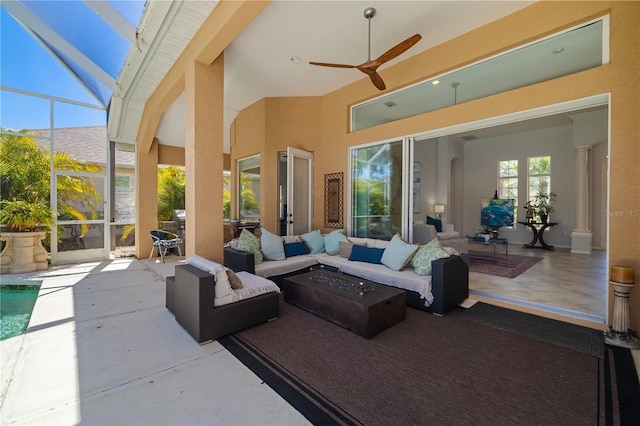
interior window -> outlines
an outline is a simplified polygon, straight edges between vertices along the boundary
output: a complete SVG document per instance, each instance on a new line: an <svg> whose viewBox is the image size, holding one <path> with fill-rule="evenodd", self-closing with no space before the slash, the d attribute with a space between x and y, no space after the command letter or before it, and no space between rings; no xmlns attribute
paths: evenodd
<svg viewBox="0 0 640 426"><path fill-rule="evenodd" d="M543 156L539 157L530 157L528 160L528 201L535 201L535 196L538 194L549 194L551 191L551 156Z"/></svg>
<svg viewBox="0 0 640 426"><path fill-rule="evenodd" d="M518 160L507 160L499 162L498 183L498 197L502 199L514 199L514 222L517 222L518 210Z"/></svg>

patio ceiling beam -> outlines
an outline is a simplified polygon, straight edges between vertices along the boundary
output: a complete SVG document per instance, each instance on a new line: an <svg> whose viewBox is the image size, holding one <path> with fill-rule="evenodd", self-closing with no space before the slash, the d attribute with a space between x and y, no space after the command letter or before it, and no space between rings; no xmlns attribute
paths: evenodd
<svg viewBox="0 0 640 426"><path fill-rule="evenodd" d="M138 152L149 153L161 116L166 110L184 90L185 80L185 71L188 63L194 61L210 65L224 50L229 44L268 5L270 1L233 0L219 1L216 7L205 21L169 71L165 75L158 86L147 100L140 122L136 139Z"/></svg>
<svg viewBox="0 0 640 426"><path fill-rule="evenodd" d="M56 49L63 53L113 92L117 92L116 81L108 73L77 49L70 43L15 0L4 0L3 7L10 13L29 31L35 34L39 39L44 40ZM62 62L62 58L57 58Z"/></svg>
<svg viewBox="0 0 640 426"><path fill-rule="evenodd" d="M128 20L113 7L109 1L103 0L84 0L84 3L88 6L108 24L122 36L128 40L132 45L136 45L136 28L128 22Z"/></svg>

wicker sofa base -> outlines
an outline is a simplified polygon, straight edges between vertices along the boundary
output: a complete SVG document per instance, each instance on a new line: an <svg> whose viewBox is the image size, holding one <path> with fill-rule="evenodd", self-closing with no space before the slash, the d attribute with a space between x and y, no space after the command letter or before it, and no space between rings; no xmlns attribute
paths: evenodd
<svg viewBox="0 0 640 426"><path fill-rule="evenodd" d="M420 293L413 291L408 291L406 300L407 306L436 314L442 316L456 307L468 297L468 256L465 254L432 261L432 278L431 282L434 299L433 303L428 307L424 305L425 300L420 298ZM230 248L224 248L224 262L226 266L236 271L246 271L255 274L254 257L252 253L240 251ZM291 276L309 272L309 267L303 269L292 271L282 275L268 277L268 279L276 283L280 288L284 290L284 279ZM322 267L331 270L338 271L333 268L323 265ZM383 285L387 284L372 280Z"/></svg>
<svg viewBox="0 0 640 426"><path fill-rule="evenodd" d="M176 320L198 343L203 344L229 334L275 319L279 316L279 296L276 292L264 294L240 301L221 306L214 307L214 276L189 264L175 266L175 277L168 277L166 281L166 306L175 316Z"/></svg>

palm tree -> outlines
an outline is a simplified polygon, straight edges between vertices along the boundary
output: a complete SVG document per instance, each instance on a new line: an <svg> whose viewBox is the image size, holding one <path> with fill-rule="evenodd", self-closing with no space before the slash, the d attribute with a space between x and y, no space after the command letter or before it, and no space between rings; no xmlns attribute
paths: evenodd
<svg viewBox="0 0 640 426"><path fill-rule="evenodd" d="M38 146L33 137L39 134L28 130L22 130L14 134L3 133L0 138L0 199L5 200L21 200L31 203L43 203L50 206L50 164L51 156L48 148ZM90 178L78 176L61 176L57 180L58 208L60 215L59 219L71 218L79 220L96 219L99 215L98 208L102 203L102 196ZM54 169L78 172L87 172L92 173L99 172L102 168L98 164L80 162L64 152L56 152L53 157ZM79 237L83 237L89 229L89 225L83 224Z"/></svg>
<svg viewBox="0 0 640 426"><path fill-rule="evenodd" d="M175 166L166 166L158 169L158 221L167 221L172 220L174 210L185 208L185 173L182 168Z"/></svg>

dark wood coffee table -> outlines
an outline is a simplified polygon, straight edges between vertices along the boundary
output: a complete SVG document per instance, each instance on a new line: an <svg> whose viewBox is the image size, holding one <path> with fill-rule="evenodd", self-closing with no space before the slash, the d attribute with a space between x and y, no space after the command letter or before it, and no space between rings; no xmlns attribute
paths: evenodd
<svg viewBox="0 0 640 426"><path fill-rule="evenodd" d="M363 280L347 275L324 270L318 270L289 277L284 280L284 300L288 303L310 312L366 338L370 338L389 327L405 319L406 313L406 294L404 290Z"/></svg>

